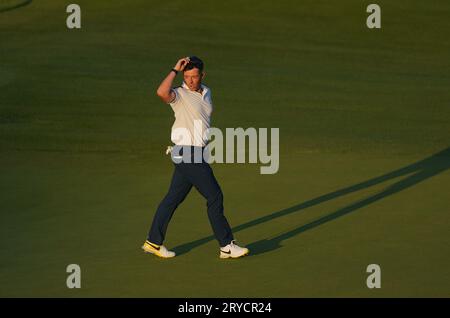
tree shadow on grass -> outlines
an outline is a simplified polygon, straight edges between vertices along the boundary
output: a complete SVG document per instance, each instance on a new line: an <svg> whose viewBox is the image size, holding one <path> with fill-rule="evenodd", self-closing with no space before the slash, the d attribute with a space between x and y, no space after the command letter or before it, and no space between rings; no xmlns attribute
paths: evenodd
<svg viewBox="0 0 450 318"><path fill-rule="evenodd" d="M282 241L345 215L417 184L446 170L450 167L450 147L449 147L427 158L388 173L348 187L317 197L307 201L253 220L237 226L233 228L233 233L270 221L319 204L381 183L402 176L411 175L391 185L384 190L374 195L351 204L323 217L273 238L261 240L247 245L252 255L256 255L271 251L280 248ZM209 236L175 247L174 250L177 254L181 255L197 247L215 239L214 236Z"/></svg>

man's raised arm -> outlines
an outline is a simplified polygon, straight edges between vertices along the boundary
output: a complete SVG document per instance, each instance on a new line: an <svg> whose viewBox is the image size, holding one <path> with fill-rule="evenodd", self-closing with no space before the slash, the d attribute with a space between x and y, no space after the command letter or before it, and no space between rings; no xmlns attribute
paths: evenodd
<svg viewBox="0 0 450 318"><path fill-rule="evenodd" d="M189 57L186 57L179 60L178 61L174 67L166 77L161 83L157 90L157 94L165 103L169 103L173 101L175 98L175 94L172 90L172 83L176 76L176 72L183 71L186 66L189 62ZM175 72L173 70L177 71Z"/></svg>

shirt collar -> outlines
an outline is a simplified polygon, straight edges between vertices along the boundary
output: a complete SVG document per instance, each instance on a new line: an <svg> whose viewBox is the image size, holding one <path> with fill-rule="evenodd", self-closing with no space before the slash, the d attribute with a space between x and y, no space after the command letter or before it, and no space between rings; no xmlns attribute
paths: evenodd
<svg viewBox="0 0 450 318"><path fill-rule="evenodd" d="M204 86L206 85L201 84L202 92L201 94L203 98L204 97L208 91L208 87ZM182 87L185 88L190 91L190 90L187 84L183 81L182 83ZM196 92L194 93L199 93L197 92Z"/></svg>

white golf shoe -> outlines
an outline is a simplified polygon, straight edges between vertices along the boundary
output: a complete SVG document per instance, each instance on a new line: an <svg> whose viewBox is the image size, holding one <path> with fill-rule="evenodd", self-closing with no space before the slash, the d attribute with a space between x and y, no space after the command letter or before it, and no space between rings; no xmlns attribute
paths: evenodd
<svg viewBox="0 0 450 318"><path fill-rule="evenodd" d="M231 243L225 246L220 248L220 257L221 259L232 258L237 258L245 256L249 254L249 249L241 247L235 244L235 243L234 239Z"/></svg>
<svg viewBox="0 0 450 318"><path fill-rule="evenodd" d="M170 258L175 257L175 252L170 251L169 252L165 246L152 243L147 240L142 247L142 248L146 253L150 253L162 258Z"/></svg>

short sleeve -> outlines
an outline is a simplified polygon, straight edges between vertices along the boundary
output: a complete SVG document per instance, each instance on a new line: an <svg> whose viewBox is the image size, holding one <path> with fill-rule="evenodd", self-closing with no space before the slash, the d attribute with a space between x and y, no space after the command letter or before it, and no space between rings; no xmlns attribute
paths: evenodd
<svg viewBox="0 0 450 318"><path fill-rule="evenodd" d="M212 95L210 89L208 92L207 98L209 103L212 105Z"/></svg>
<svg viewBox="0 0 450 318"><path fill-rule="evenodd" d="M171 90L175 93L175 97L173 101L169 102L169 104L172 108L178 105L180 101L180 96L177 88L172 88Z"/></svg>

